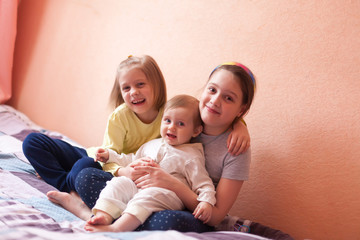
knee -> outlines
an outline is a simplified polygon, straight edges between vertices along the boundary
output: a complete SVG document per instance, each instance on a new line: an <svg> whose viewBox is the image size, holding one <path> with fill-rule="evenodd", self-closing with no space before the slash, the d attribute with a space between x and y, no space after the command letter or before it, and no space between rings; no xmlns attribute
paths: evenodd
<svg viewBox="0 0 360 240"><path fill-rule="evenodd" d="M23 151L25 155L30 151L28 150L35 146L38 145L39 140L43 134L39 133L33 133L35 132L28 134L24 140L22 145Z"/></svg>
<svg viewBox="0 0 360 240"><path fill-rule="evenodd" d="M92 158L88 157L83 157L81 158L75 162L68 174L67 178L71 179L72 182L75 182L75 180L79 174L82 170L90 168L101 169L101 167L99 163L94 161ZM88 176L88 174L89 173L85 172L85 176Z"/></svg>
<svg viewBox="0 0 360 240"><path fill-rule="evenodd" d="M89 181L89 179L93 179L96 174L93 168L85 168L80 171L79 172L76 178L78 182L81 178L82 180L83 181Z"/></svg>
<svg viewBox="0 0 360 240"><path fill-rule="evenodd" d="M80 195L81 196L82 191L86 191L88 188L88 184L90 184L94 181L95 175L94 169L92 168L84 168L86 169L82 169L77 175L75 179L75 189Z"/></svg>
<svg viewBox="0 0 360 240"><path fill-rule="evenodd" d="M111 174L107 173L102 170L95 168L85 168L80 171L76 177L75 182L75 191L79 194L81 198L89 208L93 207L101 191L105 186L107 181L111 180L112 176Z"/></svg>
<svg viewBox="0 0 360 240"><path fill-rule="evenodd" d="M115 177L111 179L112 180L106 182L106 186L111 186L112 189L115 189L116 192L122 193L126 193L130 196L131 196L135 195L138 191L138 188L137 188L135 183L129 178L122 176L118 177ZM131 198L127 200L128 202Z"/></svg>
<svg viewBox="0 0 360 240"><path fill-rule="evenodd" d="M75 188L76 186L85 185L91 183L97 183L102 182L104 185L107 181L111 180L112 176L110 173L105 172L102 170L97 168L89 167L87 168L85 168L78 172L75 182Z"/></svg>
<svg viewBox="0 0 360 240"><path fill-rule="evenodd" d="M95 162L93 158L89 157L85 156L87 157L83 157L76 161L76 162L73 167L74 168L76 168L78 172L83 169L89 168L93 168L102 169L100 164L97 162Z"/></svg>

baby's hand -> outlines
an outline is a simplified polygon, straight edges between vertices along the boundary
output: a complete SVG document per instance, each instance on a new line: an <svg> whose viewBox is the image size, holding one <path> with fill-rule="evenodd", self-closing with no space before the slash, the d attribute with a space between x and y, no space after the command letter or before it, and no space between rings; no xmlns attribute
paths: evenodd
<svg viewBox="0 0 360 240"><path fill-rule="evenodd" d="M140 158L141 162L142 162L142 166L147 166L156 167L160 167L156 162L156 161L148 157L143 157L145 158Z"/></svg>
<svg viewBox="0 0 360 240"><path fill-rule="evenodd" d="M128 165L132 167L140 166L144 166L159 167L159 165L155 162L156 161L148 157L143 157L141 158L140 158L136 160L130 164Z"/></svg>
<svg viewBox="0 0 360 240"><path fill-rule="evenodd" d="M202 221L204 222L202 223L206 223L211 219L213 206L210 204L206 202L200 202L197 206L193 213L194 217Z"/></svg>
<svg viewBox="0 0 360 240"><path fill-rule="evenodd" d="M108 149L98 148L95 155L95 162L101 162L106 163L109 159L109 151L107 150Z"/></svg>

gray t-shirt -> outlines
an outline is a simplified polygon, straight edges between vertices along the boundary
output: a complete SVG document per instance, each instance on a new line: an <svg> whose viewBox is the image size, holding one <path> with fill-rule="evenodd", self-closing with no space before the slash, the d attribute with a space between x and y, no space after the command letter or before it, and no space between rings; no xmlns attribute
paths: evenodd
<svg viewBox="0 0 360 240"><path fill-rule="evenodd" d="M202 133L192 141L202 143L204 148L206 169L214 183L215 187L219 182L221 178L236 180L248 180L249 176L249 172L251 157L251 152L250 147L246 152L236 156L231 155L228 151L227 146L227 138L231 132L229 131L217 136L210 136Z"/></svg>

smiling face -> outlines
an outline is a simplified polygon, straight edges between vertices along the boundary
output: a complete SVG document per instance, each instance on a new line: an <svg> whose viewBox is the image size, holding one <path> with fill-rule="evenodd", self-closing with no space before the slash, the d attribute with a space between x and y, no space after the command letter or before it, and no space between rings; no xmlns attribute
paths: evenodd
<svg viewBox="0 0 360 240"><path fill-rule="evenodd" d="M146 123L152 122L152 120L156 118L158 111L155 106L154 101L153 87L151 85L145 75L140 69L136 68L127 68L122 71L119 80L120 91L125 103L139 118L141 120Z"/></svg>
<svg viewBox="0 0 360 240"><path fill-rule="evenodd" d="M162 137L168 144L173 146L188 143L192 137L195 137L202 132L202 125L195 126L193 109L186 108L182 107L177 107L175 108L170 108L165 110L162 120L160 132Z"/></svg>
<svg viewBox="0 0 360 240"><path fill-rule="evenodd" d="M243 94L237 78L234 74L226 70L222 69L217 71L212 75L207 84L205 89L202 94L199 107L202 120L204 123L204 133L210 135L218 135L226 131L231 125L236 117L242 116L243 108L242 102L243 98Z"/></svg>

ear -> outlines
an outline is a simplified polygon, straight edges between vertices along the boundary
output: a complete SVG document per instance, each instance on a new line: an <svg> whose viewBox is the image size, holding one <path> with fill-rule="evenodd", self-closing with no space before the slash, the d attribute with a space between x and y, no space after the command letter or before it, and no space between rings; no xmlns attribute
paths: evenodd
<svg viewBox="0 0 360 240"><path fill-rule="evenodd" d="M194 129L194 133L193 133L192 137L195 137L199 135L203 130L203 127L204 126L200 125L198 126Z"/></svg>
<svg viewBox="0 0 360 240"><path fill-rule="evenodd" d="M242 105L240 108L240 110L238 114L237 113L237 117L240 117L243 113L245 109L245 105Z"/></svg>

